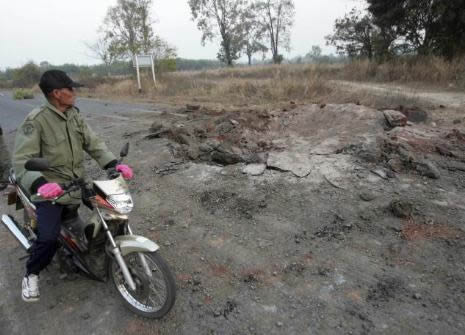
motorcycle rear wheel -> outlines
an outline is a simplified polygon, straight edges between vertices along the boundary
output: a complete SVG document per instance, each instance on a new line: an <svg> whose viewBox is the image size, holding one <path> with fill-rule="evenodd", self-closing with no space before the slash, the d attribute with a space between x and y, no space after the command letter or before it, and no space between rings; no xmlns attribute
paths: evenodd
<svg viewBox="0 0 465 335"><path fill-rule="evenodd" d="M158 319L163 317L170 311L174 304L175 300L176 291L174 278L167 264L158 252L146 253L142 253L153 275L149 277L145 272L142 266L137 252L127 254L124 258L127 265L136 285L136 290L132 291L127 284L116 260L112 259L110 263L110 274L116 289L128 308L137 314L144 317Z"/></svg>

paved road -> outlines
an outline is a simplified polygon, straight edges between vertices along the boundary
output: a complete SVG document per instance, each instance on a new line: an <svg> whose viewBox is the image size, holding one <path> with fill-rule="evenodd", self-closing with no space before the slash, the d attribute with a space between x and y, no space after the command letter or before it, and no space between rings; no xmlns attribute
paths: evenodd
<svg viewBox="0 0 465 335"><path fill-rule="evenodd" d="M10 91L0 91L0 124L3 129L6 144L11 151L13 141L14 133L19 124L23 121L27 114L33 109L40 106L45 102L45 98L41 95L36 94L35 99L25 100L13 100ZM133 103L124 103L82 98L78 98L76 105L80 108L82 114L87 118L98 115L108 117L120 119L126 121L144 114L156 114L161 112L153 111L153 105L149 104Z"/></svg>
<svg viewBox="0 0 465 335"><path fill-rule="evenodd" d="M0 182L6 178L6 174L9 169L10 154L13 150L15 132L17 128L31 110L44 104L46 99L40 94L36 94L35 99L21 100L14 100L10 91L0 91L0 125L3 131L3 136L0 136ZM93 99L78 98L77 105L88 122L92 126L96 126L95 121L100 126L112 119L122 120L122 132L124 132L124 126L127 122L141 120L140 115L153 115L161 112L153 110L153 105L147 104L132 104L97 100Z"/></svg>
<svg viewBox="0 0 465 335"><path fill-rule="evenodd" d="M13 100L10 92L4 91L0 91L0 124L3 128L4 134L8 134L15 130L18 124L22 121L29 111L36 107L41 105L44 100L42 97L36 97L30 100Z"/></svg>

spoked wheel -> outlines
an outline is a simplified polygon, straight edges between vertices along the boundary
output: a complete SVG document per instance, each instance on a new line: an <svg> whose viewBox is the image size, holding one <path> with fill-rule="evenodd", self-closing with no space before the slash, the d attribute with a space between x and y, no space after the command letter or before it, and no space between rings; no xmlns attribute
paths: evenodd
<svg viewBox="0 0 465 335"><path fill-rule="evenodd" d="M141 253L134 252L128 254L124 258L127 265L136 285L136 289L134 292L126 282L119 266L116 261L112 259L110 266L110 273L117 290L129 308L136 313L142 316L150 318L160 318L167 314L175 303L175 281L166 263L161 256L157 252L149 253ZM144 258L150 272L149 275L141 262L140 255Z"/></svg>

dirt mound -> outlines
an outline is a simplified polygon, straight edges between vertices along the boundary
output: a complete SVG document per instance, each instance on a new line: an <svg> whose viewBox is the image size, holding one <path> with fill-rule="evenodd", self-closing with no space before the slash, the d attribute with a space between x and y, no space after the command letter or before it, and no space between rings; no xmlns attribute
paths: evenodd
<svg viewBox="0 0 465 335"><path fill-rule="evenodd" d="M326 171L328 165L333 165L335 159L330 155L353 155L368 161L377 162L380 156L379 135L383 133L386 121L379 111L354 104L342 105L306 105L300 106L293 103L286 107L276 110L237 109L228 111L202 108L195 109L191 108L181 119L166 116L152 125L148 139L163 137L172 140L175 144L176 155L184 159L209 162L221 165L227 165L240 163L253 164L266 164L269 168L284 171L290 171L299 177L305 177L319 166Z"/></svg>
<svg viewBox="0 0 465 335"><path fill-rule="evenodd" d="M439 166L452 171L458 170L465 171L465 157L463 154L465 147L465 138L463 133L456 129L440 129L430 126L423 125L414 127L398 127L389 132L384 140L383 157L385 164L394 172L399 173L411 170L415 171L424 176L435 179L440 178Z"/></svg>
<svg viewBox="0 0 465 335"><path fill-rule="evenodd" d="M422 109L399 107L399 111L416 123L410 123L405 126L391 127L385 117L386 112L354 104L300 105L292 103L278 110L267 110L250 108L226 110L216 110L193 105L177 114L165 114L151 126L147 139L158 138L168 138L173 142L173 152L178 159L206 162L222 166L241 163L250 166L242 171L251 175L262 175L266 168L291 173L300 178L311 175L316 181L325 179L336 187L345 188L337 182L350 172L359 162L381 166L384 170L375 169L381 178L393 177L397 174L412 171L428 178L437 179L441 177L440 169L444 168L453 171L465 171L465 134L457 129L438 128L434 123L428 124L424 123L429 117Z"/></svg>
<svg viewBox="0 0 465 335"><path fill-rule="evenodd" d="M191 107L182 119L165 116L162 120L156 122L150 127L151 133L145 138L167 138L178 144L176 151L179 156L196 161L208 161L223 165L237 164L241 162L252 163L261 163L266 162L266 156L262 154L269 150L273 145L271 141L272 138L267 136L268 131L272 128L273 118L273 112L249 109L245 110L234 110L228 111L203 108L194 109Z"/></svg>

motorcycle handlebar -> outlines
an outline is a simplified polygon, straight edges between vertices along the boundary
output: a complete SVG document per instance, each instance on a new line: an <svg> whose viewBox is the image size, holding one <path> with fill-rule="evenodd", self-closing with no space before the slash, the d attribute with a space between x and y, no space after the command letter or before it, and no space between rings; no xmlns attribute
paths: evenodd
<svg viewBox="0 0 465 335"><path fill-rule="evenodd" d="M82 178L78 178L69 182L60 184L60 186L63 190L64 191L68 191L72 188L73 190L78 188L84 187L86 184L85 180Z"/></svg>
<svg viewBox="0 0 465 335"><path fill-rule="evenodd" d="M50 199L44 199L39 195L35 195L33 201L37 202L48 201L55 201L59 199L65 195L74 191L81 190L85 189L87 186L87 182L82 178L78 178L66 183L59 183L60 186L64 192L60 196ZM110 168L106 170L108 179L115 179L119 177L120 173L114 168Z"/></svg>

